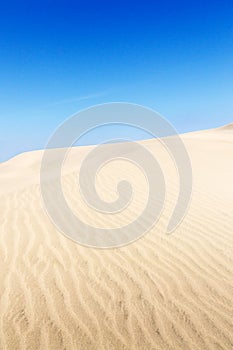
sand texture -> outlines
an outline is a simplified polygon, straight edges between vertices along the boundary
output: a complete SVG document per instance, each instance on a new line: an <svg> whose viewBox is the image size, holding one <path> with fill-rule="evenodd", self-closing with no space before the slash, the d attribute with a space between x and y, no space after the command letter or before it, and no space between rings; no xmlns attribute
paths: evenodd
<svg viewBox="0 0 233 350"><path fill-rule="evenodd" d="M42 151L24 153L0 165L0 277L0 350L64 350L88 349L177 350L233 350L233 126L229 125L222 128L185 134L182 138L188 150L193 170L193 189L192 200L188 214L172 235L166 235L165 230L177 197L177 178L175 168L162 146L155 139L141 142L161 161L167 186L167 196L163 212L158 222L145 236L133 243L121 248L105 250L84 247L73 242L58 231L45 213L40 193L39 176ZM83 147L72 150L67 160L62 180L67 200L77 215L97 226L113 227L128 223L140 212L146 200L146 183L141 172L132 165L122 161L107 165L97 180L100 194L104 200L109 201L116 196L115 189L117 179L124 177L132 181L135 192L134 199L126 211L112 216L92 212L81 199L76 188L76 173L83 159L91 147Z"/></svg>

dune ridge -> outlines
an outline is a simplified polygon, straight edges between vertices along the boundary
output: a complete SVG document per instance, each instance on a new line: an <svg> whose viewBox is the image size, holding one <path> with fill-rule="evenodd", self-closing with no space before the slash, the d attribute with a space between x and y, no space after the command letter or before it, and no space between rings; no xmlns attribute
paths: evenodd
<svg viewBox="0 0 233 350"><path fill-rule="evenodd" d="M0 309L0 349L18 350L103 349L226 350L233 350L233 298L233 165L231 161L233 153L233 127L215 129L181 135L191 159L193 171L193 194L189 212L181 224L172 235L165 235L166 224L176 200L177 184L174 169L156 140L141 141L159 158L164 167L168 191L165 208L159 221L144 237L129 245L118 249L102 250L80 246L58 232L44 211L40 193L39 178L40 164L43 152L39 151L23 154L0 165L0 256L1 260ZM93 220L93 216L78 199L74 188L76 179L75 175L80 163L91 147L72 149L63 179L65 193L71 206L87 220ZM140 177L122 167L118 171L109 167L103 175L100 185L104 198L109 199L116 176L126 173L133 176L138 195L131 207L121 219L123 223L130 219L134 212L142 207L145 199ZM106 224L103 214L94 214L95 224ZM113 226L120 223L112 221Z"/></svg>

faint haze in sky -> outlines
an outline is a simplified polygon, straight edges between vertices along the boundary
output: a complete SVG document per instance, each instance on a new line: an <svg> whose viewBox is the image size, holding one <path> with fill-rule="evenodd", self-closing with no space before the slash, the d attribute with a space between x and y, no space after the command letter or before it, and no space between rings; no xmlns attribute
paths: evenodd
<svg viewBox="0 0 233 350"><path fill-rule="evenodd" d="M116 101L132 102L144 105L156 110L171 122L179 132L183 132L219 126L233 121L233 1L143 1L139 2L127 1L57 1L42 1L36 2L22 1L0 2L0 110L1 123L0 144L0 162L21 152L43 148L51 133L62 121L78 111L91 105ZM146 136L130 129L126 131L122 130L123 134L129 131L132 138L142 138ZM99 141L100 135L94 134L89 136L88 141L93 144Z"/></svg>

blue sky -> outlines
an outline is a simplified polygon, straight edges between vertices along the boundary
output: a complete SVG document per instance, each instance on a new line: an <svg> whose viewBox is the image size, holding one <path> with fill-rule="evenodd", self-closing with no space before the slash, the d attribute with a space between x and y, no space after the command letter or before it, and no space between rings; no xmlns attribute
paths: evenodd
<svg viewBox="0 0 233 350"><path fill-rule="evenodd" d="M0 143L0 162L22 152L43 148L52 132L63 120L82 109L95 104L117 101L133 102L153 108L169 120L179 132L183 132L219 126L233 121L233 1L138 1L42 1L37 2L21 1L1 2L0 7L0 116L1 120ZM95 134L93 136L90 142L95 143Z"/></svg>

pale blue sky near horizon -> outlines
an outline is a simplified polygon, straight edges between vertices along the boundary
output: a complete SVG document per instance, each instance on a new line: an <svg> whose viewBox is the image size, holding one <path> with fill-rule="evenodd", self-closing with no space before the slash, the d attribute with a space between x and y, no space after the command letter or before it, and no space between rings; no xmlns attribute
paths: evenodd
<svg viewBox="0 0 233 350"><path fill-rule="evenodd" d="M233 121L233 1L166 1L162 2L146 1L142 2L72 1L61 1L55 2L43 0L37 3L14 1L8 4L0 3L0 115L1 121L0 144L0 161L4 161L22 152L43 148L56 127L70 116L83 109L96 104L111 102L129 102L139 104L153 109L169 120L180 133L216 127ZM145 134L129 129L122 134L130 133L129 138L143 139ZM94 134L87 139L92 144L99 142L99 138ZM111 133L117 136L118 128Z"/></svg>

